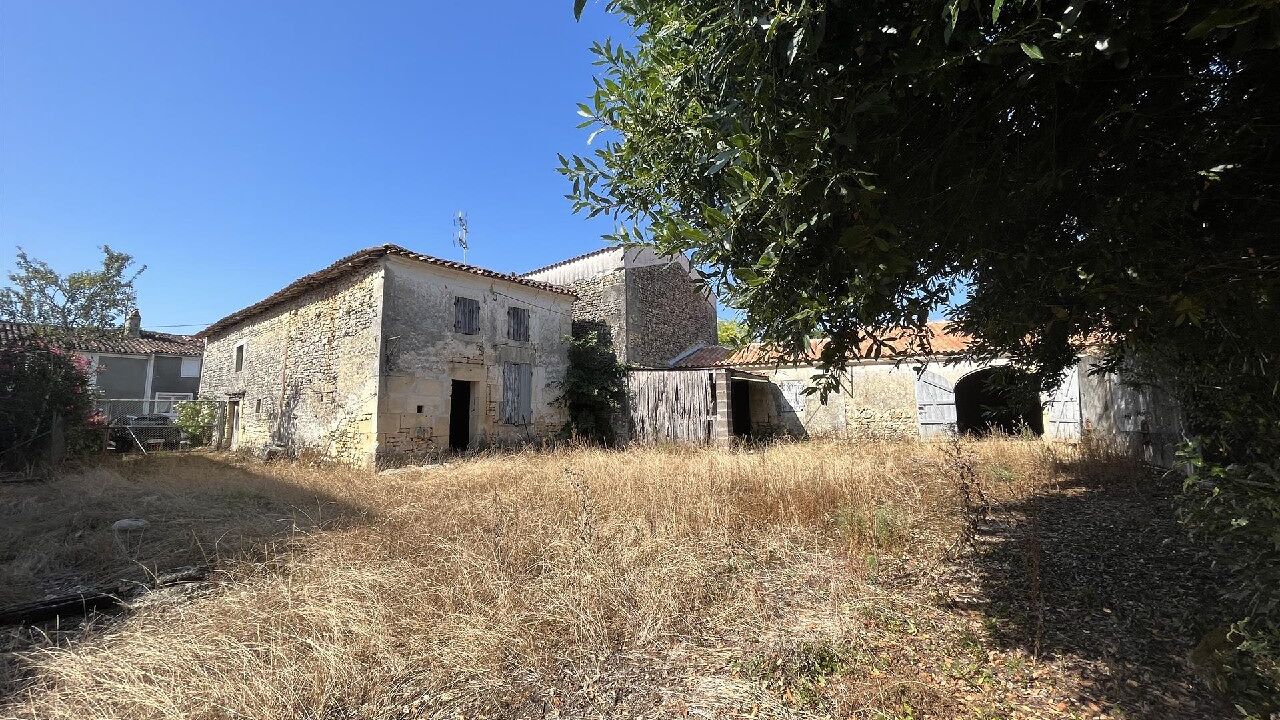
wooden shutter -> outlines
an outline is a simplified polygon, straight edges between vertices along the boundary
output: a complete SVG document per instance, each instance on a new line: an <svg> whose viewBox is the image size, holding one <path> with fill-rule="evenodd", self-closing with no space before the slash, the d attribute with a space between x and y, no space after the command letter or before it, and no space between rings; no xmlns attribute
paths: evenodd
<svg viewBox="0 0 1280 720"><path fill-rule="evenodd" d="M929 438L956 432L957 421L954 389L949 381L938 374L926 371L919 376L916 383L916 393L919 429L921 438Z"/></svg>
<svg viewBox="0 0 1280 720"><path fill-rule="evenodd" d="M508 308L508 339L515 341L529 341L529 314L527 308L513 307Z"/></svg>
<svg viewBox="0 0 1280 720"><path fill-rule="evenodd" d="M479 302L474 299L462 297L455 297L455 332L470 335L479 333Z"/></svg>
<svg viewBox="0 0 1280 720"><path fill-rule="evenodd" d="M502 422L506 424L519 425L529 425L532 421L532 365L523 363L503 363L503 380L501 412Z"/></svg>
<svg viewBox="0 0 1280 720"><path fill-rule="evenodd" d="M1051 439L1064 440L1078 440L1081 435L1081 418L1079 384L1079 367L1076 366L1067 371L1059 385L1048 398L1046 403L1047 417L1045 432Z"/></svg>

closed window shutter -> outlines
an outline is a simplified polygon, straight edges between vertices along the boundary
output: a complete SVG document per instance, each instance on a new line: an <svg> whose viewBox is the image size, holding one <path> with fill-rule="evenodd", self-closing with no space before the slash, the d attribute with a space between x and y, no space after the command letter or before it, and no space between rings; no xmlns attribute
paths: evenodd
<svg viewBox="0 0 1280 720"><path fill-rule="evenodd" d="M462 297L455 297L455 332L470 335L479 333L479 302L474 299Z"/></svg>
<svg viewBox="0 0 1280 720"><path fill-rule="evenodd" d="M528 364L519 364L520 400L520 424L525 425L531 424L532 420L532 409L531 405L532 389L532 366Z"/></svg>
<svg viewBox="0 0 1280 720"><path fill-rule="evenodd" d="M503 368L503 397L501 409L502 423L514 425L529 425L532 421L532 365L523 363L504 363Z"/></svg>
<svg viewBox="0 0 1280 720"><path fill-rule="evenodd" d="M508 309L508 339L515 341L529 341L529 315L527 308L512 307Z"/></svg>

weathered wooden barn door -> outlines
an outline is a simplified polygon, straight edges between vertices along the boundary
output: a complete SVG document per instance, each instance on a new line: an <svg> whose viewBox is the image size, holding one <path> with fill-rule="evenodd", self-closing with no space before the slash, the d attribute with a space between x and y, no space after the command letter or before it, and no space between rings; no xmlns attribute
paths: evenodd
<svg viewBox="0 0 1280 720"><path fill-rule="evenodd" d="M954 387L947 379L935 373L927 371L919 376L916 383L916 396L920 437L926 439L955 432L957 419Z"/></svg>
<svg viewBox="0 0 1280 720"><path fill-rule="evenodd" d="M1079 371L1078 365L1068 370L1059 386L1045 398L1046 413L1045 434L1050 439L1071 441L1081 439L1081 417Z"/></svg>

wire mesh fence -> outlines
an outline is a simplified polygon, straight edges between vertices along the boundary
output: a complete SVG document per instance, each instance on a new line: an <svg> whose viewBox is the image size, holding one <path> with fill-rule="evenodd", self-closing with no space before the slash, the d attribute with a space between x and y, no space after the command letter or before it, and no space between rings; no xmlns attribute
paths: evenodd
<svg viewBox="0 0 1280 720"><path fill-rule="evenodd" d="M152 399L119 398L115 399L100 399L95 402L95 412L102 428L104 451L127 452L180 451L220 445L226 423L227 402L223 401L159 398Z"/></svg>

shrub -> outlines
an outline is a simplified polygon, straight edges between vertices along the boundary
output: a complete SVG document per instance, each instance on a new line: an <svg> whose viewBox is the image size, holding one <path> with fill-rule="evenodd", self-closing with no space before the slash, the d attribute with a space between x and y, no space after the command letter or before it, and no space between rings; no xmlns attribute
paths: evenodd
<svg viewBox="0 0 1280 720"><path fill-rule="evenodd" d="M15 340L0 347L0 469L16 470L41 462L48 457L48 449L53 438L56 424L61 421L67 448L74 452L90 445L90 431L93 426L91 389L88 378L89 365L85 359L39 338Z"/></svg>

